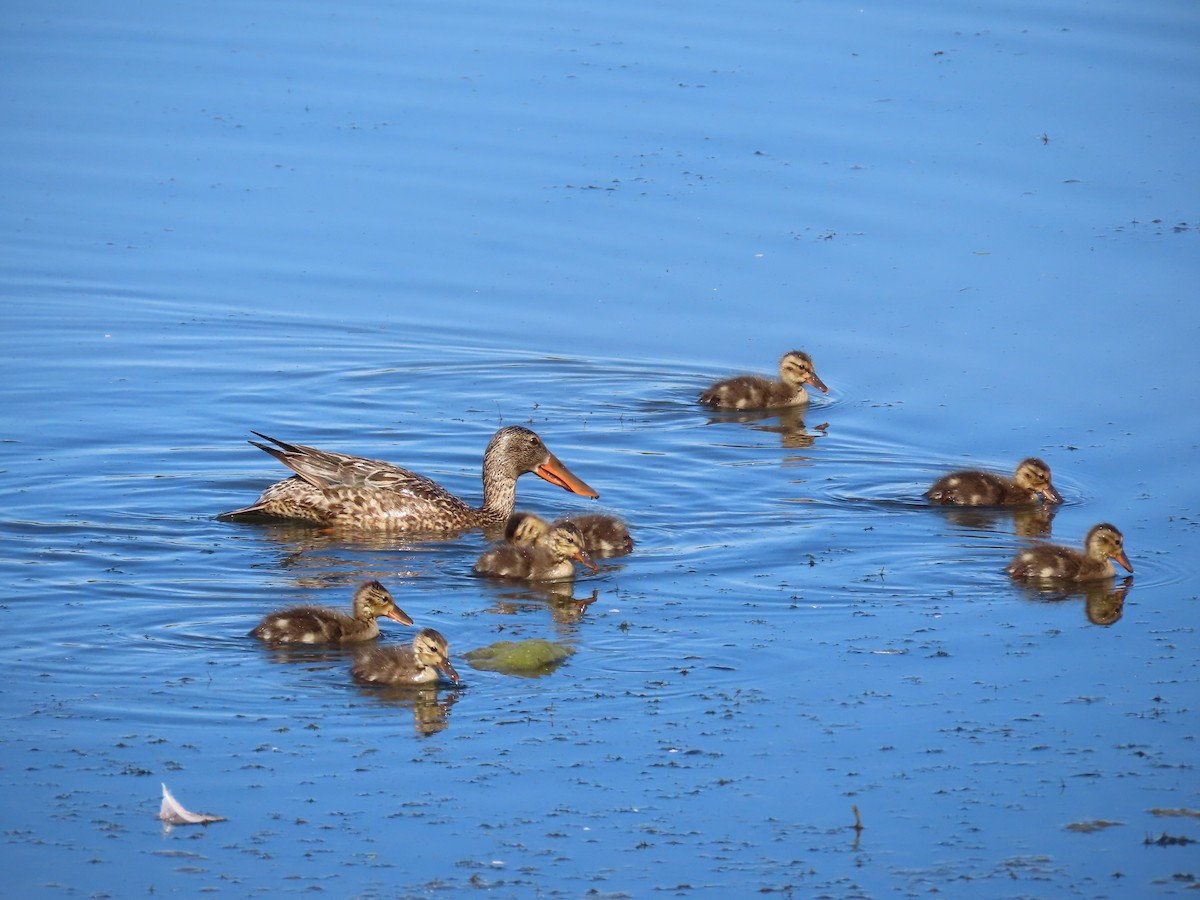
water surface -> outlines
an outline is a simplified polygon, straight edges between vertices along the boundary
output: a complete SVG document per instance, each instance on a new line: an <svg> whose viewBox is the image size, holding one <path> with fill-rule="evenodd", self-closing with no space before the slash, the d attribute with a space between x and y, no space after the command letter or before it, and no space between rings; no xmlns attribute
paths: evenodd
<svg viewBox="0 0 1200 900"><path fill-rule="evenodd" d="M1196 279L1197 16L1178 4L971 7L705 6L564 6L215 4L186 9L133 3L114 8L9 6L2 31L8 101L0 264L6 579L2 767L11 889L23 895L330 890L353 896L455 895L474 885L498 896L795 893L826 895L1106 896L1186 893L1193 885L1190 846L1146 846L1163 835L1195 839L1197 484ZM602 496L596 504L526 477L518 505L549 515L600 507L630 520L638 548L576 583L570 595L474 578L485 535L420 541L218 521L285 472L246 441L251 432L402 463L477 501L479 456L498 426L529 425ZM553 638L576 652L548 676L531 680L460 667L466 686L397 696L354 686L346 650L270 651L244 636L266 611L301 601L343 606L363 578L381 578L409 614L449 636L452 653L506 640ZM1090 591L1044 595L1009 584L1002 567L1032 539L1076 543L1102 519L1121 527L1136 574ZM1034 453L1048 459L1065 502L1055 514L964 514L925 507L919 494L939 473L969 465L1006 470ZM807 348L830 389L800 415L713 415L694 398L715 377L771 369L788 348ZM185 806L228 821L164 831L155 819L163 781ZM386 622L385 642L411 634Z"/></svg>

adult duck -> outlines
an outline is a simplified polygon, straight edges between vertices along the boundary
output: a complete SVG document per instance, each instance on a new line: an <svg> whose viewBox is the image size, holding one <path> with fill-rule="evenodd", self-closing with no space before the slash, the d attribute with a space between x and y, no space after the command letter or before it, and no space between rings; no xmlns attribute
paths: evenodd
<svg viewBox="0 0 1200 900"><path fill-rule="evenodd" d="M779 363L780 377L778 381L755 375L743 375L717 382L703 392L699 399L702 404L719 409L732 410L771 409L806 405L810 400L804 385L809 384L826 394L829 389L816 374L811 355L803 351L793 350L784 354Z"/></svg>
<svg viewBox="0 0 1200 900"><path fill-rule="evenodd" d="M379 581L373 580L362 584L354 594L351 614L320 606L298 606L268 614L249 634L268 643L299 643L310 644L362 642L376 638L380 633L378 618L385 617L405 625L413 625L413 620L405 612L397 607L391 594Z"/></svg>
<svg viewBox="0 0 1200 900"><path fill-rule="evenodd" d="M976 506L1006 506L1036 503L1040 494L1047 503L1057 504L1062 502L1062 498L1052 484L1050 468L1043 460L1030 457L1019 463L1012 478L992 472L971 470L952 473L937 479L924 496L932 503L943 505Z"/></svg>
<svg viewBox="0 0 1200 900"><path fill-rule="evenodd" d="M1100 523L1091 528L1085 539L1083 552L1065 546L1046 544L1032 547L1019 553L1006 568L1012 578L1038 581L1085 582L1110 578L1115 575L1114 560L1131 573L1133 569L1124 550L1122 533L1110 523Z"/></svg>
<svg viewBox="0 0 1200 900"><path fill-rule="evenodd" d="M514 510L517 478L528 472L576 494L596 499L598 493L577 477L551 453L537 434L522 426L507 426L497 431L486 448L483 460L483 505L474 508L428 478L390 463L284 442L257 432L253 433L276 446L249 441L297 473L268 487L253 505L223 514L221 518L269 517L307 521L323 525L393 532L447 532L504 523Z"/></svg>

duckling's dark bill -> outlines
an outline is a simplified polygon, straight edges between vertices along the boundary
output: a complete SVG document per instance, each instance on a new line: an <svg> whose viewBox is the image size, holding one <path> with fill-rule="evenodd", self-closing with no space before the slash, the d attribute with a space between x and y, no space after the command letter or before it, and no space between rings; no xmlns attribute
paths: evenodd
<svg viewBox="0 0 1200 900"><path fill-rule="evenodd" d="M543 479L564 489L582 496L593 498L598 498L599 494L588 485L577 477L555 457L552 455L535 469L534 473Z"/></svg>
<svg viewBox="0 0 1200 900"><path fill-rule="evenodd" d="M392 610L385 613L385 617L405 625L412 626L414 622L411 617L402 610L397 607Z"/></svg>
<svg viewBox="0 0 1200 900"><path fill-rule="evenodd" d="M808 383L819 390L824 393L828 393L828 388L818 376L815 372L811 372Z"/></svg>
<svg viewBox="0 0 1200 900"><path fill-rule="evenodd" d="M1124 568L1131 573L1134 571L1123 549L1116 553L1112 558Z"/></svg>

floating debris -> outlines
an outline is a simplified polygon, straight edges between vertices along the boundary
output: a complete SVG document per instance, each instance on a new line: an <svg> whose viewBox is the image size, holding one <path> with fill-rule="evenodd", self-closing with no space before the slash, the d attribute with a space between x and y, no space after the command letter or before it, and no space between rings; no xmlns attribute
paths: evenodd
<svg viewBox="0 0 1200 900"><path fill-rule="evenodd" d="M162 788L162 802L158 818L168 825L205 824L227 820L220 816L193 813L184 808L173 796L163 783Z"/></svg>
<svg viewBox="0 0 1200 900"><path fill-rule="evenodd" d="M473 668L526 677L537 677L549 673L560 663L574 653L573 648L543 639L531 639L517 642L500 641L488 646L469 651L464 656Z"/></svg>
<svg viewBox="0 0 1200 900"><path fill-rule="evenodd" d="M1083 833L1093 833L1107 828L1120 826L1125 823L1105 820L1093 820L1068 824L1066 830Z"/></svg>

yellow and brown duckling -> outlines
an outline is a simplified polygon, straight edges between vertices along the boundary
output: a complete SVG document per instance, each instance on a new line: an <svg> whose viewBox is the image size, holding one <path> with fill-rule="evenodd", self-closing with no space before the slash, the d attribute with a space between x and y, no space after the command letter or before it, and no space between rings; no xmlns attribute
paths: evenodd
<svg viewBox="0 0 1200 900"><path fill-rule="evenodd" d="M606 558L631 553L634 543L628 527L619 517L604 513L577 515L573 514L555 521L554 525L571 524L578 530L583 540L584 548L589 556ZM552 526L532 512L516 512L510 517L506 526L504 539L508 544L526 545L533 544L548 534Z"/></svg>
<svg viewBox="0 0 1200 900"><path fill-rule="evenodd" d="M1123 548L1123 536L1117 528L1107 523L1100 523L1090 529L1085 539L1083 552L1062 545L1044 544L1024 550L1015 557L1006 569L1014 579L1077 582L1086 582L1114 577L1113 560L1130 572L1134 571Z"/></svg>
<svg viewBox="0 0 1200 900"><path fill-rule="evenodd" d="M389 463L288 443L253 432L276 446L249 441L297 473L268 487L253 505L221 515L224 519L260 516L300 520L325 525L394 532L453 531L504 523L514 510L517 479L528 471L573 493L593 498L599 494L577 477L550 452L537 434L521 426L507 426L497 431L486 448L483 461L483 506L474 508L428 478Z"/></svg>
<svg viewBox="0 0 1200 900"><path fill-rule="evenodd" d="M734 410L765 409L800 406L808 403L809 397L804 385L809 384L826 394L829 390L816 373L811 356L804 351L792 350L782 356L779 366L780 380L776 381L760 376L744 375L717 382L700 395L700 403L719 409Z"/></svg>
<svg viewBox="0 0 1200 900"><path fill-rule="evenodd" d="M475 563L474 572L489 577L538 581L552 581L574 578L576 561L594 572L598 567L587 552L579 529L570 523L550 525L532 513L521 513L511 519L506 532L506 542L484 552Z"/></svg>
<svg viewBox="0 0 1200 900"><path fill-rule="evenodd" d="M448 642L442 634L431 628L424 628L416 634L410 646L399 646L391 645L372 648L361 653L352 665L351 674L356 681L369 684L388 685L417 685L435 682L443 676L458 685L459 677L449 658Z"/></svg>
<svg viewBox="0 0 1200 900"><path fill-rule="evenodd" d="M590 556L604 558L629 554L633 550L634 542L626 523L617 516L604 513L573 514L556 521L555 524L572 524L578 529L583 539L585 547Z"/></svg>
<svg viewBox="0 0 1200 900"><path fill-rule="evenodd" d="M1031 457L1020 461L1013 478L990 472L969 470L952 473L937 479L924 495L932 503L946 505L973 506L1004 506L1036 503L1040 494L1049 503L1057 504L1062 502L1062 498L1052 484L1050 468L1043 460Z"/></svg>
<svg viewBox="0 0 1200 900"><path fill-rule="evenodd" d="M413 620L396 605L390 592L379 582L372 580L361 585L354 594L351 615L320 606L298 606L269 614L250 632L251 636L267 642L316 644L329 643L349 643L371 640L379 635L378 618L385 617L406 625L413 625Z"/></svg>

